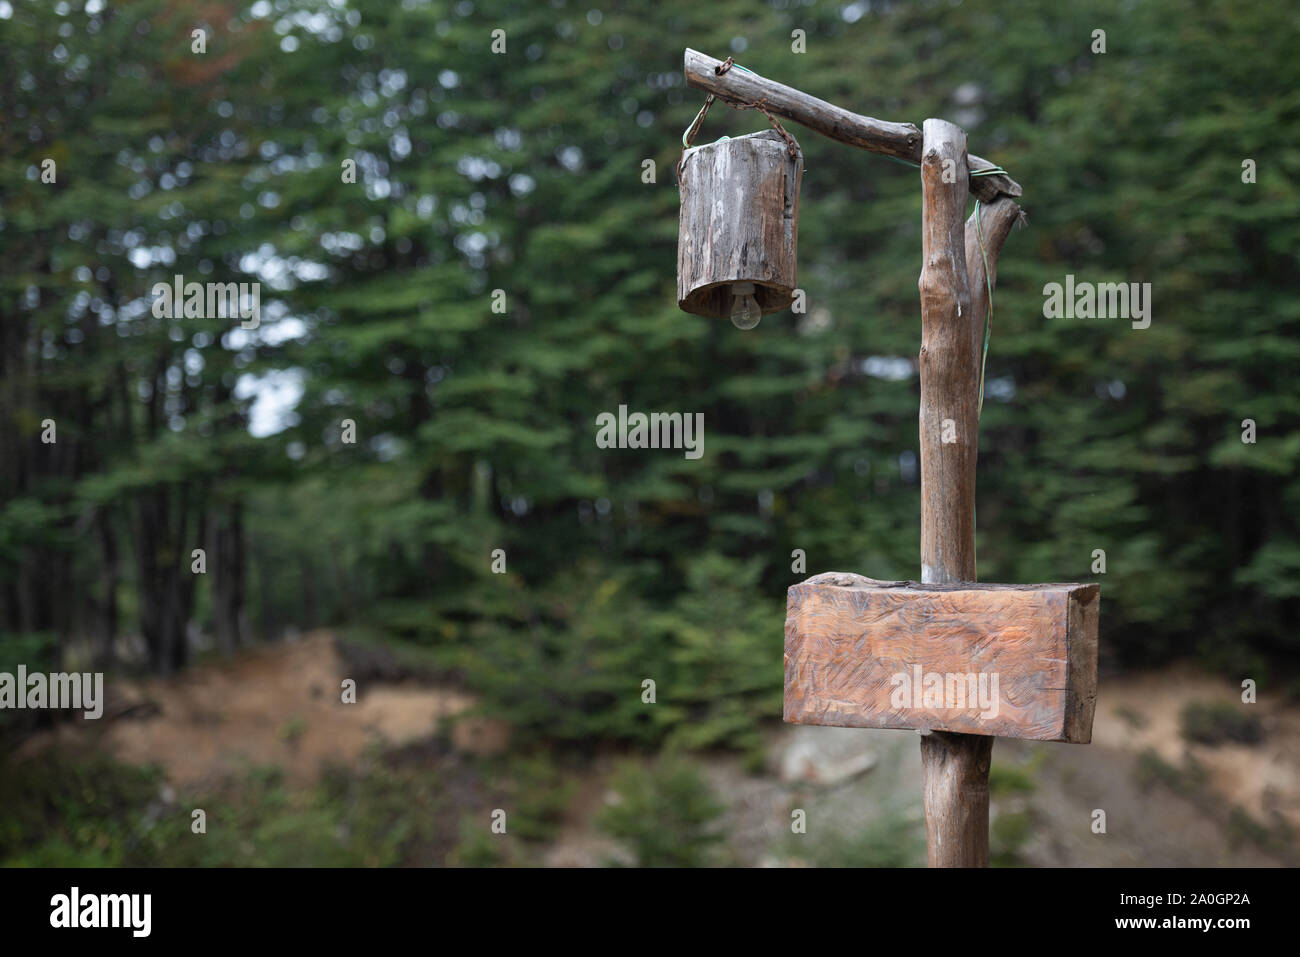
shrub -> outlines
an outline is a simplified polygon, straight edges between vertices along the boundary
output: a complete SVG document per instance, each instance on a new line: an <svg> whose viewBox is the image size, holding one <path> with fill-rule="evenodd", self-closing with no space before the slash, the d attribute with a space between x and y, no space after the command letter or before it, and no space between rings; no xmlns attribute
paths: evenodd
<svg viewBox="0 0 1300 957"><path fill-rule="evenodd" d="M696 768L677 756L664 755L652 766L633 761L622 764L612 782L616 801L602 809L597 822L601 830L627 846L640 867L690 867L710 864L715 847L723 837L713 828L723 809Z"/></svg>
<svg viewBox="0 0 1300 957"><path fill-rule="evenodd" d="M1251 745L1259 743L1263 737L1262 723L1256 715L1243 710L1240 706L1224 702L1202 703L1194 702L1186 705L1181 714L1182 735L1187 740L1212 746L1233 742Z"/></svg>

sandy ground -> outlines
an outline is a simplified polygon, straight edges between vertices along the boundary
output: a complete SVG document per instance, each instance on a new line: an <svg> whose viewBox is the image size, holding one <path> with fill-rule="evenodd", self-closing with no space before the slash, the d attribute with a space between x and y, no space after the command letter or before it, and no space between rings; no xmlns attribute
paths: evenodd
<svg viewBox="0 0 1300 957"><path fill-rule="evenodd" d="M1192 759L1207 769L1209 789L1258 818L1265 819L1275 812L1300 832L1300 709L1286 705L1275 695L1261 693L1256 704L1242 704L1240 686L1181 667L1155 674L1139 675L1102 687L1094 730L1094 743L1104 748L1128 751L1154 750L1170 764L1180 765ZM1264 740L1258 745L1224 744L1213 747L1183 741L1179 733L1179 715L1184 705L1190 702L1225 702L1244 710L1254 709L1265 729ZM1141 715L1142 727L1136 727L1123 716L1125 712Z"/></svg>
<svg viewBox="0 0 1300 957"><path fill-rule="evenodd" d="M1039 866L1273 865L1296 862L1294 847L1279 838L1245 840L1229 823L1235 807L1261 823L1284 821L1300 830L1300 709L1263 694L1255 706L1266 731L1259 746L1187 744L1179 733L1179 713L1188 702L1241 701L1236 685L1181 668L1103 681L1091 746L999 740L994 749L994 764L1023 767L1035 783L1032 792L995 799L993 813L1028 815L1033 824L1020 861ZM508 729L494 721L466 716L476 701L456 688L362 675L355 705L341 702L341 683L353 669L328 633L316 632L294 641L247 650L228 661L196 666L177 678L110 682L105 718L98 722L74 722L28 740L19 756L36 757L42 749L88 739L125 762L160 764L173 787L191 792L218 785L254 765L279 765L294 785L310 784L326 763L356 763L371 744L402 746L430 739L448 718L455 751L497 751L508 745ZM713 789L727 806L728 860L745 866L802 864L799 840L790 840L791 811L806 811L809 839L852 835L886 812L920 824L919 738L912 732L773 726L768 737L768 770L747 774L736 756L710 755L701 761ZM615 758L596 757L576 783L565 824L542 860L553 866L592 866L618 858L620 851L593 826ZM1191 787L1153 782L1139 773L1140 755L1149 749L1174 768L1200 765ZM1098 808L1106 813L1106 833L1096 833L1092 824Z"/></svg>
<svg viewBox="0 0 1300 957"><path fill-rule="evenodd" d="M23 751L30 754L60 741L89 738L125 763L162 765L169 783L182 790L201 790L258 765L278 765L292 783L311 783L327 762L354 763L371 744L403 745L435 735L441 721L470 709L475 699L455 689L406 684L379 684L358 679L355 703L344 703L342 684L349 672L330 634L316 631L296 641L250 649L226 661L191 668L177 678L109 682L105 718L100 722L75 722L29 741ZM484 735L483 721L468 721L457 727L456 739L469 749Z"/></svg>
<svg viewBox="0 0 1300 957"><path fill-rule="evenodd" d="M1231 822L1234 812L1243 812L1260 825L1300 828L1300 710L1265 692L1255 704L1242 704L1239 685L1183 667L1132 676L1101 682L1091 746L998 741L994 760L1042 761L1030 807L1036 819L1044 822L1026 851L1027 860L1040 865L1127 866L1293 866L1298 862L1295 844L1276 834L1263 841L1244 840ZM1221 702L1256 711L1264 726L1264 740L1256 746L1225 744L1212 747L1184 741L1180 733L1180 713L1191 702ZM1137 768L1143 751L1153 751L1169 766L1183 770L1199 765L1185 788L1145 783ZM1093 810L1106 811L1106 834L1093 833L1091 825Z"/></svg>

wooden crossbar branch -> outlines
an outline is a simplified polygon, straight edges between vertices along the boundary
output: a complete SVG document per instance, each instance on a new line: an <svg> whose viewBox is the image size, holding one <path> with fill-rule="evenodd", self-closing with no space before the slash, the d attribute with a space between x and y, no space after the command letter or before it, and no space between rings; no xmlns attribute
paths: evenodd
<svg viewBox="0 0 1300 957"><path fill-rule="evenodd" d="M759 104L776 116L793 121L834 140L872 152L916 163L921 162L922 132L914 124L887 122L857 114L746 70L731 69L719 75L723 62L687 47L685 54L685 75L688 86L708 92L732 107L743 108ZM1017 197L1022 193L1021 186L1005 174L975 176L970 182L970 192L986 203L1002 195ZM968 160L971 171L995 169L997 165L972 155Z"/></svg>
<svg viewBox="0 0 1300 957"><path fill-rule="evenodd" d="M920 348L921 582L881 582L846 573L820 574L789 588L785 636L785 721L802 724L909 729L920 731L929 866L988 866L989 765L994 736L1086 743L1090 741L1096 691L1099 588L1096 584L976 585L975 538L975 478L984 327L1001 248L1021 213L1015 201L1022 188L1006 174L969 175L995 166L967 153L965 132L945 120L927 119L921 128L859 115L743 69L723 70L721 61L687 48L685 55L686 82L737 108L761 108L840 142L920 164L923 197ZM968 194L982 201L968 220L963 217Z"/></svg>

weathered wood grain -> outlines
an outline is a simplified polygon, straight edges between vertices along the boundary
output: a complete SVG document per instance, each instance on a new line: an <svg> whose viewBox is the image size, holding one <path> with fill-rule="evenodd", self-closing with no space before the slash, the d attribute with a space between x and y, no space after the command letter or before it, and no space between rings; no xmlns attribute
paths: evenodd
<svg viewBox="0 0 1300 957"><path fill-rule="evenodd" d="M962 219L970 176L965 133L947 121L928 118L924 124L921 162L923 267L919 281L922 311L922 345L920 353L921 535L922 581L933 584L975 580L975 470L978 451L979 352L982 347L981 330L972 309ZM921 739L924 812L926 821L928 863L933 867L988 866L988 804L987 775L993 739L968 738L961 734L928 734Z"/></svg>
<svg viewBox="0 0 1300 957"><path fill-rule="evenodd" d="M799 192L803 157L790 157L786 142L773 129L688 149L683 157L680 190L681 199L678 256L678 299L681 310L711 317L729 317L732 304L731 283L739 281L754 282L756 299L763 315L790 307L797 282L796 261Z"/></svg>
<svg viewBox="0 0 1300 957"><path fill-rule="evenodd" d="M773 115L791 120L830 138L868 151L917 163L921 162L922 134L914 124L883 121L858 114L748 71L733 68L720 75L716 72L723 62L690 48L685 50L684 66L686 82L691 87L706 91L734 108L761 102ZM991 201L1004 194L1013 197L1021 195L1021 186L1004 173L970 178L969 191L983 201ZM970 169L977 171L996 168L995 164L976 156L970 156Z"/></svg>
<svg viewBox="0 0 1300 957"><path fill-rule="evenodd" d="M800 724L942 731L1056 741L1089 742L1095 696L1099 587L1094 584L1009 585L965 583L932 586L910 582L883 582L838 573L813 577L789 588L785 638L785 721ZM942 676L937 686L927 675Z"/></svg>
<svg viewBox="0 0 1300 957"><path fill-rule="evenodd" d="M989 862L989 775L994 737L934 732L922 738L923 801L927 835L927 867L987 867Z"/></svg>
<svg viewBox="0 0 1300 957"><path fill-rule="evenodd" d="M983 327L972 311L965 250L966 134L945 120L927 119L924 124L925 150L922 159L922 268L918 283L920 293L922 341L918 362L920 385L921 558L923 583L975 581L975 474L978 446L979 357L982 350Z"/></svg>
<svg viewBox="0 0 1300 957"><path fill-rule="evenodd" d="M1096 590L1094 598L1071 603L1067 638L1069 678L1067 682L1065 726L1066 740L1083 743L1090 743L1097 693L1099 642L1100 587L1093 585Z"/></svg>

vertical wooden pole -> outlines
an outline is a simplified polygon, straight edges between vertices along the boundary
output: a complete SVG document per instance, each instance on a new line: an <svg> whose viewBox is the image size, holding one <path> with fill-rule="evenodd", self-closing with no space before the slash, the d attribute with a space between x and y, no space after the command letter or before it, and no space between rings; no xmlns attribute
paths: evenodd
<svg viewBox="0 0 1300 957"><path fill-rule="evenodd" d="M969 184L965 133L947 120L927 119L923 127L922 166L923 206L923 266L919 281L923 332L919 361L921 396L919 415L922 513L921 554L923 583L946 583L976 580L974 519L980 365L983 329L972 308L966 257L964 211ZM993 737L937 732L921 737L928 866L935 867L986 867L988 863L989 771Z"/></svg>

